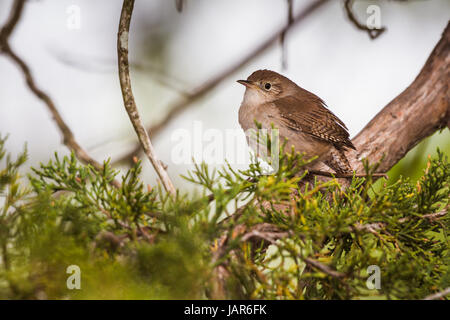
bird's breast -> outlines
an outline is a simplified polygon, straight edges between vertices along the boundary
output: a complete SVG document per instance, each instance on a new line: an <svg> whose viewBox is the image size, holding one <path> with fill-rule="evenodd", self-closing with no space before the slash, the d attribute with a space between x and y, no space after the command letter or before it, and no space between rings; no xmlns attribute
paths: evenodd
<svg viewBox="0 0 450 320"><path fill-rule="evenodd" d="M239 110L239 122L244 131L255 127L255 120L261 124L263 128L270 128L273 121L273 118L278 112L276 108L272 103L268 102L266 98L261 94L252 90L246 90L244 97Z"/></svg>
<svg viewBox="0 0 450 320"><path fill-rule="evenodd" d="M286 150L290 151L292 146L298 152L305 153L307 159L317 155L319 158L328 152L332 145L330 144L315 138L308 134L301 131L301 127L299 130L293 130L287 126L281 116L277 107L272 103L252 103L254 97L248 96L246 100L245 95L239 110L239 122L246 134L250 132L249 129L256 129L255 120L260 123L263 129L268 129L272 128L272 123L279 131L280 145L287 139Z"/></svg>

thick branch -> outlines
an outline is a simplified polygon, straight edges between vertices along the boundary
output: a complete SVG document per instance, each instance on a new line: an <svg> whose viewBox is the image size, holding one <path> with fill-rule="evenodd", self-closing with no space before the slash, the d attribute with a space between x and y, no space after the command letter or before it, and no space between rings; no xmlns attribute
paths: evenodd
<svg viewBox="0 0 450 320"><path fill-rule="evenodd" d="M356 151L352 150L346 153L354 170L362 173L364 169L360 159L367 158L371 164L382 161L378 170L382 172L386 172L405 156L407 152L425 138L442 128L446 127L450 117L450 103L448 87L450 55L450 22L446 28L440 40L430 55L421 71L412 84L385 107L374 117L352 141L356 147Z"/></svg>
<svg viewBox="0 0 450 320"><path fill-rule="evenodd" d="M117 41L119 78L121 87L124 105L142 146L146 154L153 166L162 182L163 186L165 187L166 191L174 195L176 192L175 188L160 160L158 160L154 149L147 132L143 124L136 105L132 91L128 59L128 47L129 31L132 13L134 5L134 0L124 0L120 18Z"/></svg>

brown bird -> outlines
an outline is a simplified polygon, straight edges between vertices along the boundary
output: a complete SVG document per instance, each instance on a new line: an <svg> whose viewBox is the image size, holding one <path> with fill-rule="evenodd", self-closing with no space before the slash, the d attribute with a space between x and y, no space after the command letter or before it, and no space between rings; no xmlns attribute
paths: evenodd
<svg viewBox="0 0 450 320"><path fill-rule="evenodd" d="M239 122L244 131L251 129L256 129L255 121L261 124L263 129L271 129L272 125L279 130L279 135L282 141L287 138L286 150L290 150L292 145L297 152L305 153L306 158L318 157L316 161L321 161L338 173L348 173L352 171L344 152L348 148L356 149L349 138L348 129L342 121L329 110L323 100L314 94L300 87L289 79L273 71L267 70L258 70L251 74L247 80L237 80L247 87L239 111Z"/></svg>

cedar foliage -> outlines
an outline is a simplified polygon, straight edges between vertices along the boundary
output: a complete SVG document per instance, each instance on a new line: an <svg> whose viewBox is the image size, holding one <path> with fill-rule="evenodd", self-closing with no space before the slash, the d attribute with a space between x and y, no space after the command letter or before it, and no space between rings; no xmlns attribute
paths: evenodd
<svg viewBox="0 0 450 320"><path fill-rule="evenodd" d="M92 166L80 164L73 154L62 158L55 154L52 160L33 169L27 180L20 176L19 170L26 160L26 150L14 160L4 149L5 138L0 138L0 299L7 299L131 299L206 299L215 297L217 266L222 266L227 275L222 297L237 299L419 299L450 286L448 229L449 223L450 166L447 156L438 151L436 157L430 158L421 179L415 183L403 178L377 189L371 175L377 167L366 165L367 178L352 178L349 188L342 188L335 179L309 182L301 169L305 163L299 154L281 152L279 171L266 175L257 161L246 170L236 172L230 165L214 171L204 164L199 165L184 178L200 186L202 193L194 196L178 193L174 199L165 194L158 185L151 189L140 180L141 166L139 161L123 175L120 190L109 183L120 174L105 161L103 171L97 172ZM81 290L68 290L66 268L75 264L81 268ZM367 288L368 266L379 266L381 281L381 289Z"/></svg>

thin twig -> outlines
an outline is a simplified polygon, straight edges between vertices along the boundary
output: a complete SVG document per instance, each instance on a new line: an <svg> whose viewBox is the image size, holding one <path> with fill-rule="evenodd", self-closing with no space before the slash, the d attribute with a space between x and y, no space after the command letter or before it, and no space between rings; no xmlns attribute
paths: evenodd
<svg viewBox="0 0 450 320"><path fill-rule="evenodd" d="M301 257L301 258L305 263L314 268L318 269L323 272L333 277L338 278L342 278L346 276L345 274L334 270L329 267L328 266L317 261L309 258Z"/></svg>
<svg viewBox="0 0 450 320"><path fill-rule="evenodd" d="M13 4L11 13L9 18L5 25L0 29L0 52L7 56L18 65L25 77L26 83L32 93L46 105L63 136L63 142L69 149L73 151L78 159L84 163L89 164L99 171L103 169L103 165L98 162L87 153L76 140L73 133L62 117L52 99L43 91L38 87L27 64L12 50L8 42L9 38L21 16L25 0L16 0ZM111 184L116 187L120 187L120 183L114 179Z"/></svg>
<svg viewBox="0 0 450 320"><path fill-rule="evenodd" d="M153 139L158 134L176 117L190 107L197 101L213 89L215 88L225 79L247 64L247 63L261 54L275 43L279 41L280 35L297 25L327 2L329 0L319 0L312 3L301 12L294 16L292 23L279 28L265 40L251 51L245 55L238 61L232 64L225 69L214 76L195 89L191 91L191 94L186 97L182 97L166 109L169 110L162 120L151 126L148 130ZM130 160L140 152L140 146L137 144L133 150L113 162L116 163Z"/></svg>
<svg viewBox="0 0 450 320"><path fill-rule="evenodd" d="M359 22L355 16L352 9L353 4L353 0L345 0L344 6L348 17L351 22L360 30L367 32L369 36L372 40L375 39L381 35L386 29L387 28L383 27L379 29L372 29L365 25Z"/></svg>
<svg viewBox="0 0 450 320"><path fill-rule="evenodd" d="M446 28L440 40L431 54L421 72L412 85L408 88L383 109L360 133L353 141L359 151L352 155L352 167L362 171L361 159L365 158L372 162L381 162L381 170L387 171L399 161L410 149L427 136L448 124L449 120L450 110L448 99L444 99L448 91L446 77L448 72L447 59L449 55L450 31L450 22ZM386 224L376 222L368 224L357 224L349 228L349 232L364 231L380 235L377 231L384 228ZM447 214L448 206L445 209L436 213L425 214L419 217L434 222ZM398 128L411 127L421 127L416 135L409 133L406 137L398 137L403 130ZM327 271L329 270L311 260L305 262ZM412 101L414 105L404 108L405 104ZM406 222L408 217L399 219L399 223ZM386 132L388 137L395 136L395 139L386 140ZM222 278L220 282L224 283L226 279ZM233 219L232 215L226 219ZM211 195L209 199L215 199ZM339 272L338 277L343 276ZM390 129L394 131L391 135ZM397 108L401 108L400 112Z"/></svg>
<svg viewBox="0 0 450 320"><path fill-rule="evenodd" d="M352 228L353 230L364 231L368 231L375 234L376 230L384 229L387 225L387 223L379 222L374 222L376 223L362 224L358 223L353 227ZM434 222L445 216L448 212L448 205L447 207L440 211L435 213L431 213L420 216L419 217L419 218L429 220L430 222ZM410 216L402 218L398 219L399 224L400 223L404 223L408 221L413 217L411 216Z"/></svg>
<svg viewBox="0 0 450 320"><path fill-rule="evenodd" d="M250 231L244 234L241 239L242 242L245 242L252 238L258 238L266 241L271 244L275 244L277 239L285 238L293 233L289 231L282 231L275 227L275 226L268 223L262 223L252 227Z"/></svg>
<svg viewBox="0 0 450 320"><path fill-rule="evenodd" d="M124 0L121 13L117 38L118 63L119 77L122 93L125 108L131 121L142 146L146 154L161 180L164 187L170 194L175 195L176 190L170 178L161 161L157 157L149 136L141 120L132 91L128 59L128 47L129 31L132 13L134 5L134 0Z"/></svg>
<svg viewBox="0 0 450 320"><path fill-rule="evenodd" d="M177 11L181 13L183 9L184 5L184 1L186 0L175 0L175 4Z"/></svg>
<svg viewBox="0 0 450 320"><path fill-rule="evenodd" d="M20 19L23 9L25 1L26 0L17 0L13 2L11 11L9 16L5 24L4 25L0 30L0 51L2 51L4 44L5 46L8 42L9 38L18 22Z"/></svg>
<svg viewBox="0 0 450 320"><path fill-rule="evenodd" d="M446 207L446 208L438 212L434 213L426 214L422 216L422 218L427 219L431 221L437 221L435 220L439 219L444 216L448 213L448 210L449 206Z"/></svg>
<svg viewBox="0 0 450 320"><path fill-rule="evenodd" d="M335 173L317 170L310 170L309 173L316 175L324 176L328 177L343 178L363 177L371 176L376 177L383 177L387 179L388 178L387 174L383 173L373 173L369 175L369 174L345 173Z"/></svg>
<svg viewBox="0 0 450 320"><path fill-rule="evenodd" d="M450 294L450 287L447 287L447 288L440 292L435 293L428 296L423 299L424 300L436 300L445 297L445 296Z"/></svg>
<svg viewBox="0 0 450 320"><path fill-rule="evenodd" d="M282 53L281 61L282 63L282 69L286 69L287 67L287 53L286 42L285 42L287 30L280 35L280 42ZM288 8L287 13L288 26L292 24L293 22L293 0L287 0L287 4Z"/></svg>

